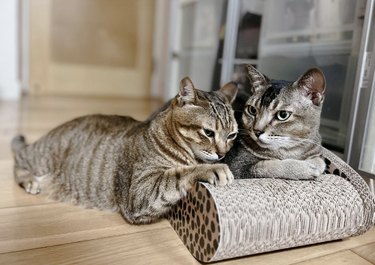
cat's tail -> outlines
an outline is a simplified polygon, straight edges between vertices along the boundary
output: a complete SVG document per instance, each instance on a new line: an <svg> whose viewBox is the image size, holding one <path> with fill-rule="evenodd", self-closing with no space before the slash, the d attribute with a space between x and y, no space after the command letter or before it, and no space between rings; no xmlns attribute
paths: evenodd
<svg viewBox="0 0 375 265"><path fill-rule="evenodd" d="M11 143L11 147L13 154L15 154L26 147L27 145L25 138L23 135L18 135L13 138Z"/></svg>

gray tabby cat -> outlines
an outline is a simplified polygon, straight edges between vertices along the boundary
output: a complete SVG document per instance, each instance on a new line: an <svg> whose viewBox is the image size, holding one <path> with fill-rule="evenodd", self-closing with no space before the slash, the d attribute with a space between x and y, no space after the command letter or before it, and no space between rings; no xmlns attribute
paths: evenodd
<svg viewBox="0 0 375 265"><path fill-rule="evenodd" d="M251 87L250 96L242 108L243 112L239 121L240 133L234 146L228 154L225 160L236 178L263 178L304 179L314 179L324 173L325 163L320 156L321 150L321 138L319 133L320 117L326 84L324 74L318 69L314 68L309 70L294 82L275 80L270 80L250 65L247 65Z"/></svg>
<svg viewBox="0 0 375 265"><path fill-rule="evenodd" d="M232 182L233 176L226 164L211 164L223 158L232 145L238 130L231 104L237 92L237 88L232 82L215 92L204 92L196 89L189 78L185 78L181 81L179 94L173 99L167 109L157 114L153 119L142 122L135 120L130 117L118 116L93 115L77 118L54 129L33 144L27 146L22 136L16 137L12 143L15 160L14 172L16 182L29 193L36 194L40 192L48 194L55 200L68 201L89 207L119 211L125 219L131 223L148 223L166 214L175 203L183 197L196 181L204 181L222 186Z"/></svg>

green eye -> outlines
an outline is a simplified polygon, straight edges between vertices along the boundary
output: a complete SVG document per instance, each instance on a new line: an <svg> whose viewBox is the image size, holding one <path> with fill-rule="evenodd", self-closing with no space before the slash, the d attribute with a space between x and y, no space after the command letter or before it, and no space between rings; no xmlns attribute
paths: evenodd
<svg viewBox="0 0 375 265"><path fill-rule="evenodd" d="M248 112L252 115L256 115L257 113L257 111L255 107L253 106L248 106L247 108Z"/></svg>
<svg viewBox="0 0 375 265"><path fill-rule="evenodd" d="M285 111L278 111L276 114L276 118L281 121L285 121L286 120L291 116L291 112Z"/></svg>
<svg viewBox="0 0 375 265"><path fill-rule="evenodd" d="M229 140L233 140L237 137L237 133L232 133L228 135L227 139Z"/></svg>
<svg viewBox="0 0 375 265"><path fill-rule="evenodd" d="M212 130L206 129L203 130L206 136L210 138L212 138L216 135L215 134Z"/></svg>

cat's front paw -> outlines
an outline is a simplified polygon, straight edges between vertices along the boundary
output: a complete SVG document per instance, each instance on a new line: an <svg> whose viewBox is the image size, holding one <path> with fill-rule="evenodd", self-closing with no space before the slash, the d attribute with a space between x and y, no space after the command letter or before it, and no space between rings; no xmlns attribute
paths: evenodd
<svg viewBox="0 0 375 265"><path fill-rule="evenodd" d="M301 180L314 180L321 175L320 169L315 165L306 161L298 161L297 167L295 173L295 178Z"/></svg>
<svg viewBox="0 0 375 265"><path fill-rule="evenodd" d="M324 161L321 157L317 157L310 159L306 160L306 161L315 166L320 173L320 175L324 173L326 166L325 162Z"/></svg>
<svg viewBox="0 0 375 265"><path fill-rule="evenodd" d="M306 160L301 160L287 159L285 160L280 160L279 164L273 165L274 167L273 176L277 178L289 179L294 180L314 180L321 175L321 173L318 167L312 163L307 162Z"/></svg>
<svg viewBox="0 0 375 265"><path fill-rule="evenodd" d="M234 177L228 166L225 164L212 164L214 165L209 165L209 167L205 174L199 177L199 180L208 182L209 183L213 185L224 186L232 183L234 178Z"/></svg>
<svg viewBox="0 0 375 265"><path fill-rule="evenodd" d="M318 167L315 165L308 162L307 161L308 167L308 168L305 173L306 173L306 175L302 174L303 179L308 179L314 180L321 175L321 173Z"/></svg>

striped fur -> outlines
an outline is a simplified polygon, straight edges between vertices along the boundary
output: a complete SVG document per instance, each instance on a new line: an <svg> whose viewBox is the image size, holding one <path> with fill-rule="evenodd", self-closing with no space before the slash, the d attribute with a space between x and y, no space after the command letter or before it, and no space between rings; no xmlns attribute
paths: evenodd
<svg viewBox="0 0 375 265"><path fill-rule="evenodd" d="M234 178L226 164L213 164L221 159L231 147L237 132L237 124L230 104L236 94L237 90L234 84L229 84L216 92L205 92L195 89L190 79L186 78L181 81L180 91L165 110L154 115L152 119L142 122L135 120L130 117L117 116L93 115L77 118L56 128L31 145L26 145L24 137L15 137L12 143L15 160L14 172L16 182L31 194L44 193L56 200L67 201L88 207L118 211L131 223L148 223L164 215L177 201L181 199L197 180L207 181L214 184L225 185Z"/></svg>
<svg viewBox="0 0 375 265"><path fill-rule="evenodd" d="M236 178L262 177L268 178L313 179L320 175L325 169L324 161L320 158L321 148L321 138L319 134L320 116L325 90L325 77L319 69L311 69L301 76L297 81L293 82L278 80L271 80L263 75L252 66L247 66L250 83L249 95L246 102L242 108L242 114L239 119L240 133L233 148L227 156L225 161L229 166Z"/></svg>

